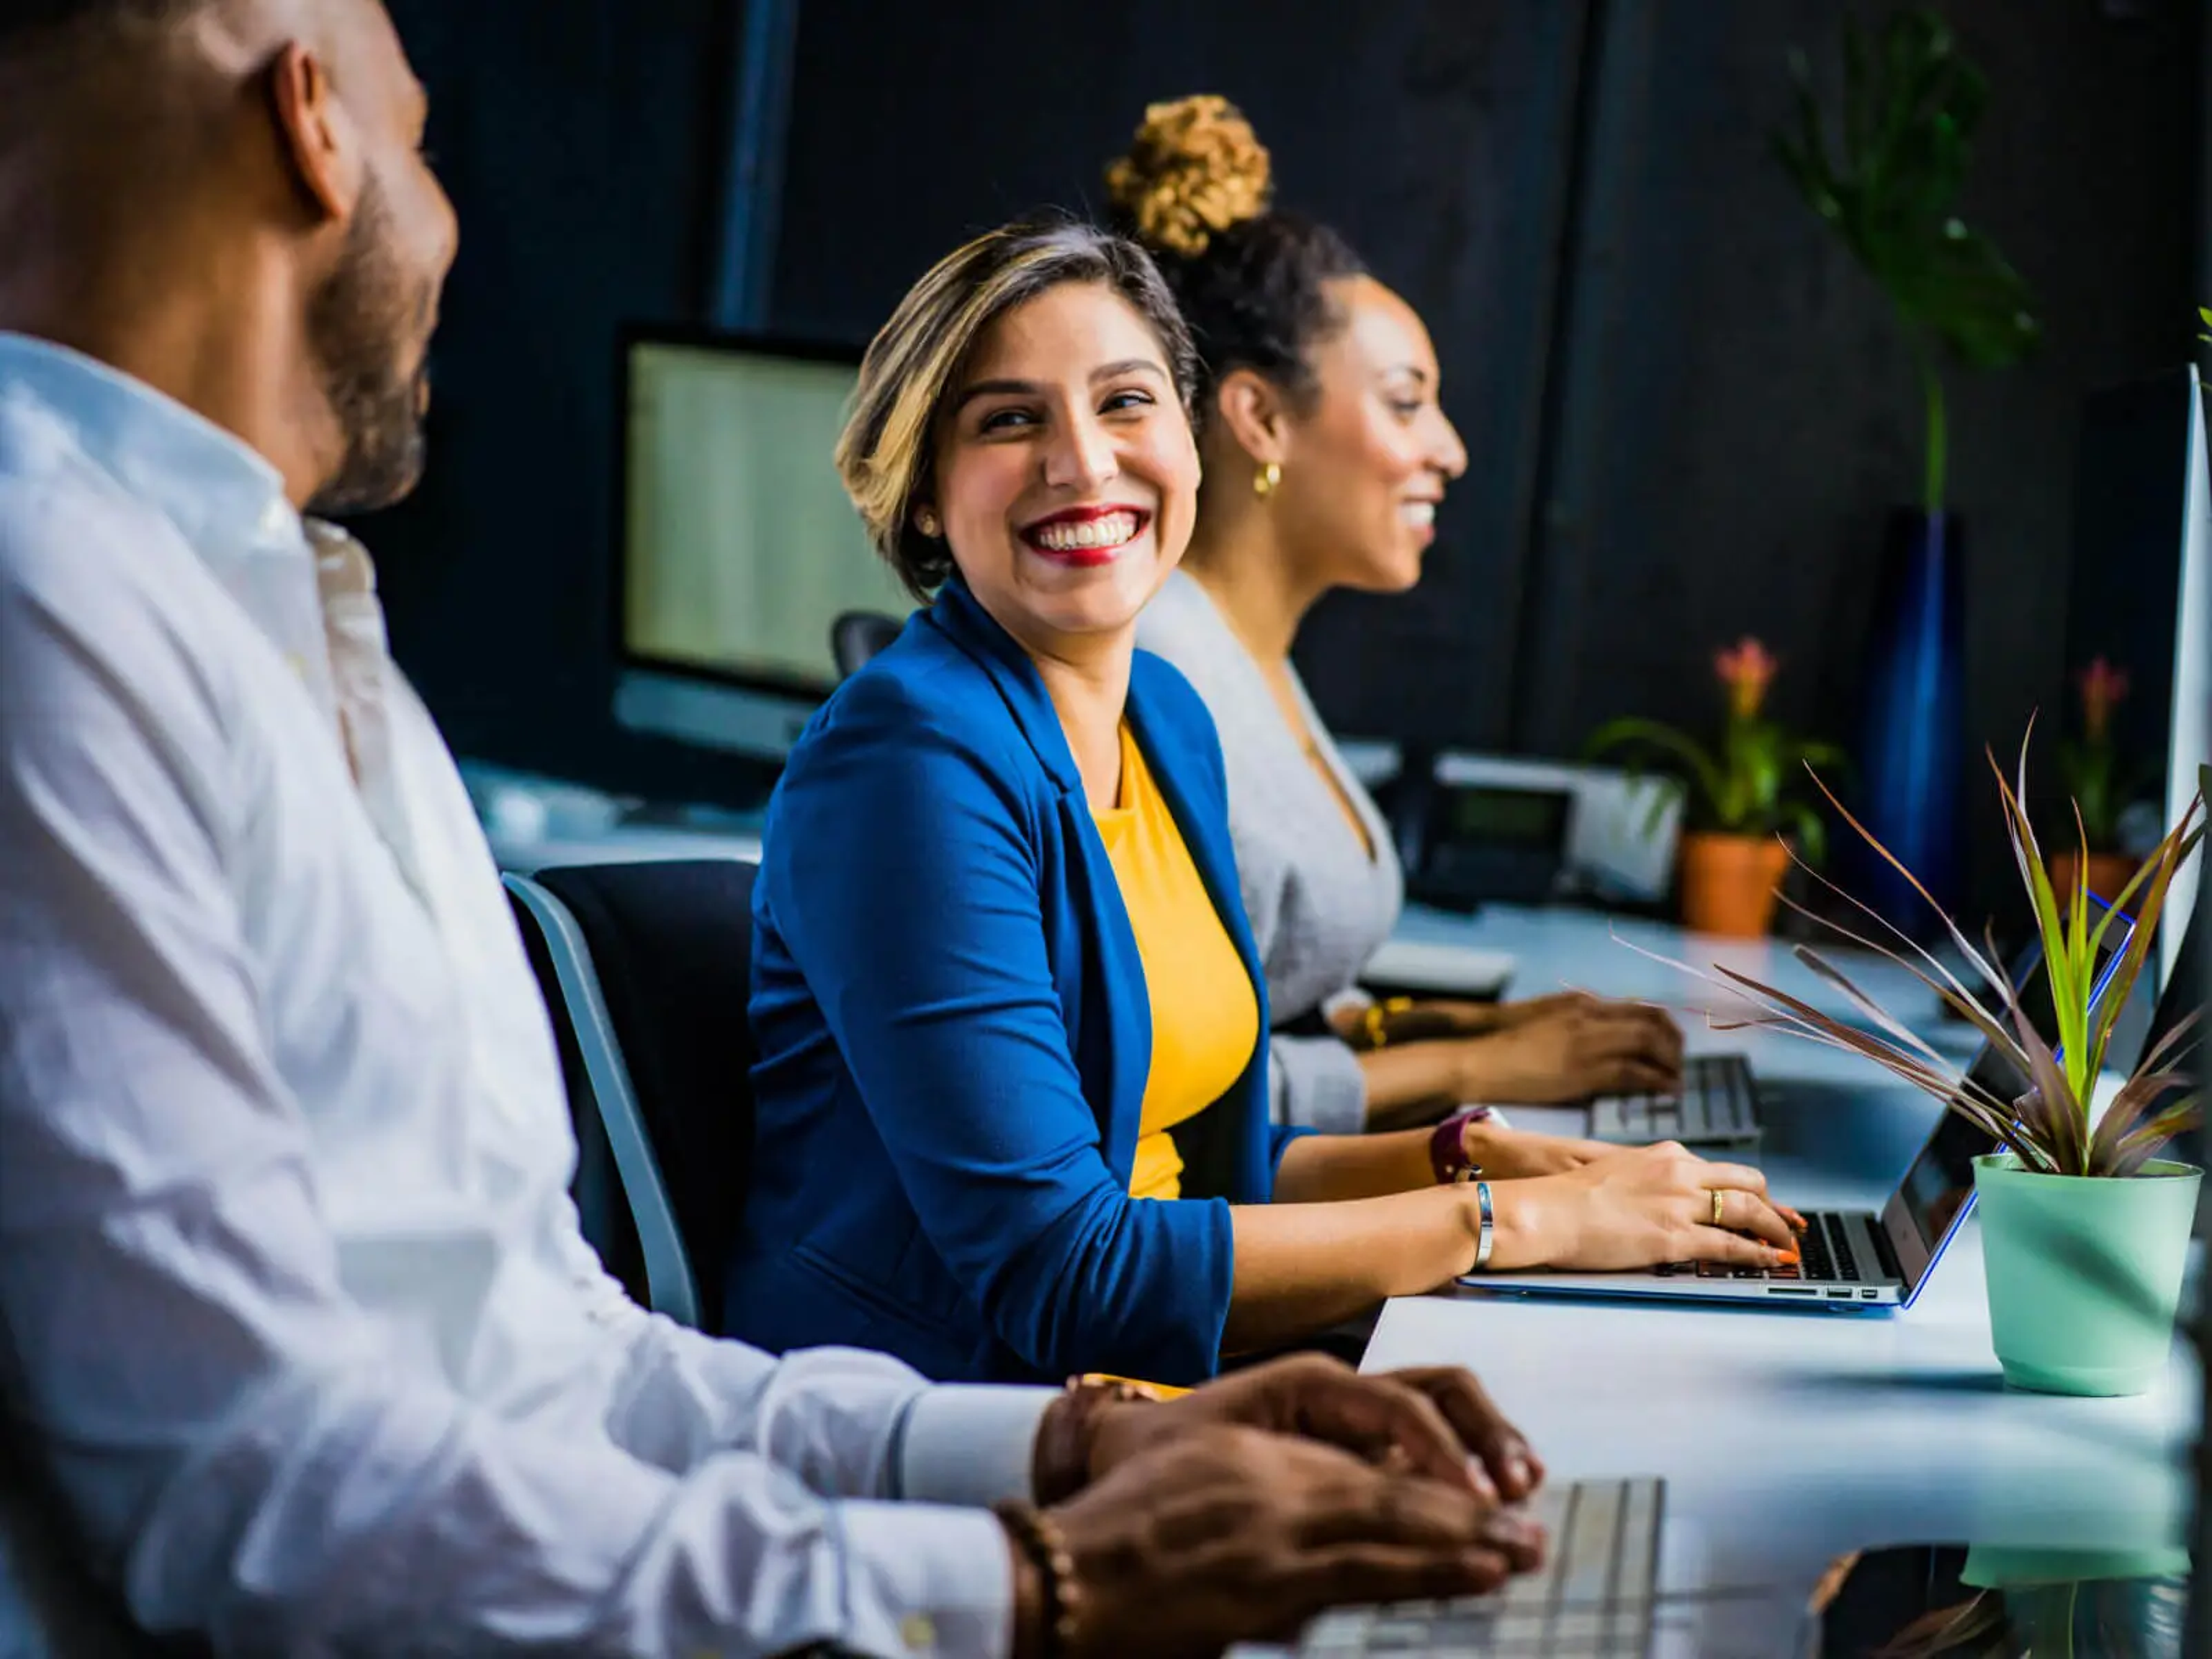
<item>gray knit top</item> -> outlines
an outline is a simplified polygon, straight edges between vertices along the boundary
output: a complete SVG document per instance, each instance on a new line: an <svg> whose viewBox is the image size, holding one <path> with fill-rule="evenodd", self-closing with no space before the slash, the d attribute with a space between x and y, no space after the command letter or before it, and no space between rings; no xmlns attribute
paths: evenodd
<svg viewBox="0 0 2212 1659"><path fill-rule="evenodd" d="M1403 902L1403 879L1389 829L1372 799L1351 772L1291 670L1291 684L1307 729L1297 732L1287 724L1263 674L1197 581L1178 571L1139 618L1139 642L1182 671L1212 712L1224 750L1232 837L1243 895L1265 972L1272 1018L1278 1029L1271 1045L1270 1097L1276 1121L1353 1134L1364 1127L1367 1094L1353 1051L1334 1037L1293 1037L1280 1030L1354 988L1357 975L1395 926ZM1371 857L1306 750L1309 742L1358 814L1374 850Z"/></svg>

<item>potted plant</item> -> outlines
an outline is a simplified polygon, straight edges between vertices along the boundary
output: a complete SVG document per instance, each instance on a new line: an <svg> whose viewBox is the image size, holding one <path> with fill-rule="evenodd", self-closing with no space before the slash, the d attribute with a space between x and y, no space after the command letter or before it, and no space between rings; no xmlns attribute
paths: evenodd
<svg viewBox="0 0 2212 1659"><path fill-rule="evenodd" d="M2114 896L2114 910L2132 913L2136 922L2100 1000L2094 997L2100 950L2114 912L2093 915L2084 891L2060 905L2027 813L2026 744L2014 784L1990 759L2016 863L2037 921L2059 1042L2054 1051L2020 1001L1993 945L1976 946L1896 860L1899 875L1935 911L1954 948L1996 996L1973 992L1948 968L1863 903L1856 907L1877 924L1862 931L1829 921L1833 932L1899 964L2003 1054L2030 1085L2017 1100L1999 1099L1964 1075L1817 951L1801 945L1797 957L1847 995L1863 1019L1849 1024L1726 966L1715 972L1753 1005L1743 1023L1794 1033L1870 1059L1983 1128L2003 1150L1975 1162L1994 1348L2008 1382L2047 1392L2106 1395L2147 1391L2166 1364L2202 1171L2157 1156L2169 1141L2199 1121L2197 1095L2179 1068L2195 1046L2193 1014L2144 1054L2100 1119L2089 1108L2112 1031L2153 944L2172 878L2200 844L2203 787L2142 868ZM1886 860L1890 852L1836 803L1845 820Z"/></svg>
<svg viewBox="0 0 2212 1659"><path fill-rule="evenodd" d="M1609 722L1591 735L1586 751L1594 757L1625 750L1670 758L1686 768L1691 829L1680 844L1680 892L1684 921L1696 932L1756 938L1767 933L1790 854L1779 832L1792 830L1804 858L1817 865L1825 856L1825 826L1816 809L1785 789L1802 764L1841 766L1841 750L1790 735L1762 714L1766 693L1780 665L1759 639L1748 635L1713 656L1714 674L1726 693L1727 710L1717 753L1675 727L1647 719L1623 718Z"/></svg>
<svg viewBox="0 0 2212 1659"><path fill-rule="evenodd" d="M2031 290L1987 238L1961 221L1958 206L1974 134L1988 102L1984 78L1960 55L1951 27L1930 9L1897 12L1875 42L1848 16L1843 32L1839 119L1825 115L1804 54L1791 54L1797 94L1792 119L1771 135L1771 151L1803 201L1888 299L1917 366L1926 428L1918 502L1892 510L1875 587L1871 633L1862 659L1856 792L1869 825L1934 891L1948 900L1957 892L1961 789L1968 771L1962 726L1963 526L1948 503L1946 363L1993 369L2019 362L2039 337ZM1903 913L1910 898L1886 864L1862 857L1856 874L1870 899Z"/></svg>
<svg viewBox="0 0 2212 1659"><path fill-rule="evenodd" d="M2106 900L2120 890L2135 871L2135 863L2120 848L2119 818L2135 780L2122 775L2112 731L2113 714L2130 690L2128 675L2100 655L2075 675L2081 714L2080 734L2061 744L2059 759L2065 786L2077 815L2081 853L2063 846L2051 860L2051 882L2058 904L2067 906L2083 876L2089 891Z"/></svg>

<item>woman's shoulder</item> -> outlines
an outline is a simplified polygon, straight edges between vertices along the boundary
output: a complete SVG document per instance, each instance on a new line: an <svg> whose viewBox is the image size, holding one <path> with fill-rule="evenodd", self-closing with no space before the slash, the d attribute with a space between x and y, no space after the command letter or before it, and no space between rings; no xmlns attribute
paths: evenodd
<svg viewBox="0 0 2212 1659"><path fill-rule="evenodd" d="M1140 647L1175 665L1202 696L1210 696L1215 687L1208 682L1218 680L1237 647L1203 590L1183 571L1174 572L1139 615L1137 640Z"/></svg>
<svg viewBox="0 0 2212 1659"><path fill-rule="evenodd" d="M889 797L934 789L966 793L981 788L1006 798L1024 793L1029 774L1018 727L988 673L957 644L922 621L908 626L894 643L842 684L813 716L787 758L777 793L782 797L827 788L842 794Z"/></svg>

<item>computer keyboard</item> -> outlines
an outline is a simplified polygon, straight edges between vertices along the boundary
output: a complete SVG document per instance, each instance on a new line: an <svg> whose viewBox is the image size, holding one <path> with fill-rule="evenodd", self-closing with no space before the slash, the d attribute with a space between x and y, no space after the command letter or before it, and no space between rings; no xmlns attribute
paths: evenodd
<svg viewBox="0 0 2212 1659"><path fill-rule="evenodd" d="M1370 1659L1373 1656L1425 1655L1462 1659L1647 1659L1659 1619L1658 1557L1665 1484L1656 1479L1580 1481L1544 1490L1528 1506L1550 1534L1546 1565L1486 1597L1338 1609L1310 1624L1295 1650L1297 1659Z"/></svg>
<svg viewBox="0 0 2212 1659"><path fill-rule="evenodd" d="M1591 1103L1591 1139L1625 1144L1645 1144L1673 1139L1688 1144L1748 1141L1760 1135L1754 1087L1748 1065L1741 1054L1698 1055L1686 1061L1679 1094L1648 1093L1598 1097Z"/></svg>
<svg viewBox="0 0 2212 1659"><path fill-rule="evenodd" d="M1799 1240L1801 1263L1788 1267L1760 1267L1708 1261L1665 1263L1653 1270L1662 1276L1797 1280L1826 1284L1856 1284L1867 1276L1850 1238L1845 1218L1837 1213L1816 1212L1806 1215L1807 1229Z"/></svg>

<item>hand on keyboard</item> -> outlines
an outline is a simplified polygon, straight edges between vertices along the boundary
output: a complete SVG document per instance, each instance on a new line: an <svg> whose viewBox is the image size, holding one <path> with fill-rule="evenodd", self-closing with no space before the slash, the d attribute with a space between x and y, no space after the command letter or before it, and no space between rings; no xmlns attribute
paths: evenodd
<svg viewBox="0 0 2212 1659"><path fill-rule="evenodd" d="M1081 1608L1067 1659L1117 1659L1137 1653L1164 1659L1216 1655L1232 1642L1289 1636L1322 1609L1348 1602L1428 1600L1484 1593L1542 1562L1542 1528L1461 1488L1412 1474L1389 1472L1321 1443L1227 1425L1160 1447L1127 1462L1051 1513L1072 1557Z"/></svg>
<svg viewBox="0 0 2212 1659"><path fill-rule="evenodd" d="M1479 1498L1517 1500L1528 1497L1543 1480L1543 1464L1470 1373L1454 1366L1417 1368L1370 1376L1323 1355L1305 1353L1243 1370L1166 1403L1132 1402L1099 1407L1092 1418L1084 1472L1093 1480L1156 1447L1229 1425L1319 1440L1352 1452L1371 1463L1470 1487ZM1040 1475L1040 1494L1048 1499L1058 1495L1059 1484Z"/></svg>
<svg viewBox="0 0 2212 1659"><path fill-rule="evenodd" d="M1563 1173L1580 1167L1592 1159L1613 1155L1620 1149L1607 1143L1515 1129L1490 1120L1472 1120L1462 1129L1462 1140L1468 1160L1492 1179L1517 1179Z"/></svg>
<svg viewBox="0 0 2212 1659"><path fill-rule="evenodd" d="M1595 1095L1668 1091L1679 1085L1682 1060L1682 1035L1665 1012L1637 1004L1606 1001L1577 994L1521 1005L1522 1012L1492 1033L1457 1042L1458 1099L1535 1103L1577 1103Z"/></svg>
<svg viewBox="0 0 2212 1659"><path fill-rule="evenodd" d="M1607 1271L1640 1268L1686 1261L1710 1261L1764 1267L1790 1264L1796 1260L1796 1232L1802 1220L1766 1200L1764 1176L1747 1166L1705 1161L1673 1142L1622 1150L1561 1175L1492 1186L1496 1236L1491 1266L1496 1269L1540 1267ZM1721 1195L1719 1224L1713 1222L1715 1194Z"/></svg>

